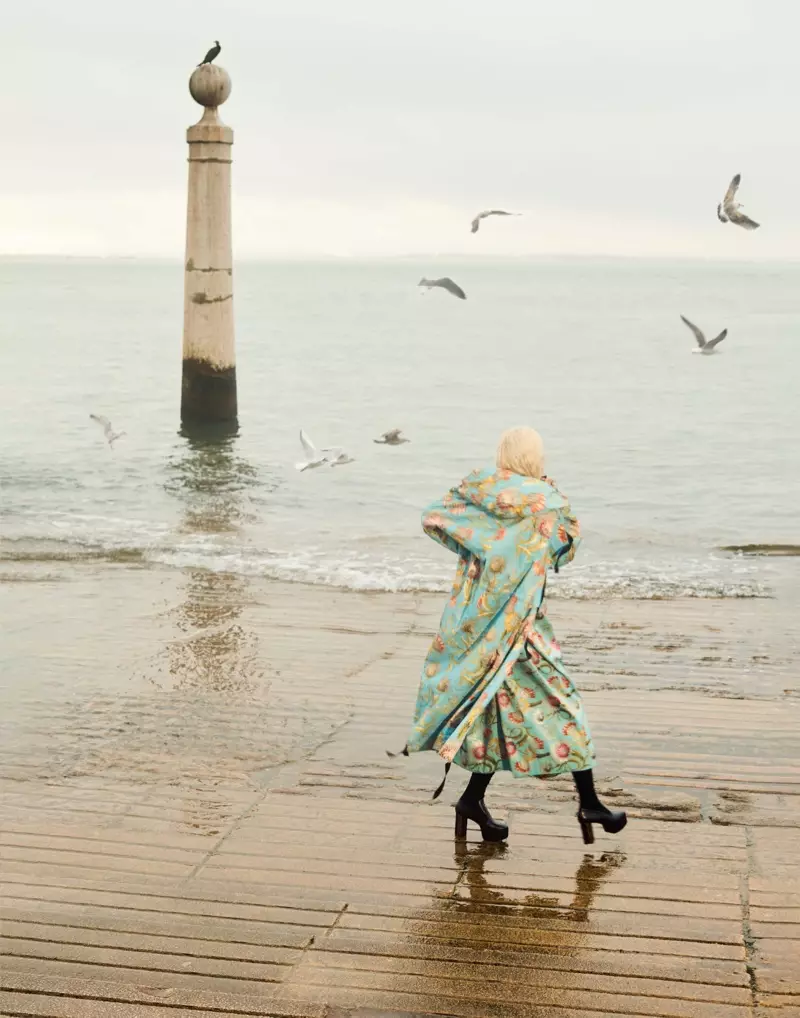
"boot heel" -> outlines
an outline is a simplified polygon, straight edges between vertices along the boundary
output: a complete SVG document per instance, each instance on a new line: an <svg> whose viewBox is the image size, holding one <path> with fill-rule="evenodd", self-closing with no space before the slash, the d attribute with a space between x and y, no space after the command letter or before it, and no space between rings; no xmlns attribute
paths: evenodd
<svg viewBox="0 0 800 1018"><path fill-rule="evenodd" d="M581 807L578 811L577 816L585 844L594 844L593 824L600 824L606 833L615 834L619 833L627 824L627 817L625 811L611 811L603 807L598 809L594 808Z"/></svg>
<svg viewBox="0 0 800 1018"><path fill-rule="evenodd" d="M455 835L456 839L465 839L467 834L467 823L469 819L479 827L484 841L491 842L501 842L507 839L509 831L508 826L494 820L488 812L482 800L474 802L466 801L462 799L455 806Z"/></svg>
<svg viewBox="0 0 800 1018"><path fill-rule="evenodd" d="M592 823L585 820L579 814L578 818L584 844L589 845L593 844L595 840L594 836Z"/></svg>

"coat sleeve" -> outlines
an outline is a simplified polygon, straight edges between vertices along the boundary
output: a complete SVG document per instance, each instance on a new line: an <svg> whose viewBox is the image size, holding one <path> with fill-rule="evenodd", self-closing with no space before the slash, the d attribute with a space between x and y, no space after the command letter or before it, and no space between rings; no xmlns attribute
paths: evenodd
<svg viewBox="0 0 800 1018"><path fill-rule="evenodd" d="M446 518L447 513L440 501L432 504L422 512L422 526L425 533L431 538L457 554L461 552L461 546L449 535Z"/></svg>
<svg viewBox="0 0 800 1018"><path fill-rule="evenodd" d="M581 539L580 534L580 524L573 512L567 498L554 485L552 494L548 499L547 510L552 522L552 527L549 538L549 551L550 563L556 572L565 564L573 560Z"/></svg>
<svg viewBox="0 0 800 1018"><path fill-rule="evenodd" d="M453 489L441 500L435 502L422 512L422 526L425 533L431 538L457 554L467 553L479 559L484 558L483 539L483 529L480 518L481 513L467 511L467 507L457 490Z"/></svg>

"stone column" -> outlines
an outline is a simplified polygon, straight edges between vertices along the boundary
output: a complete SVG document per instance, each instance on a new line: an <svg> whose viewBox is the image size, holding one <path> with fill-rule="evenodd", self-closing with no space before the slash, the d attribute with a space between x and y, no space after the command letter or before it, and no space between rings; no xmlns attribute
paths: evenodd
<svg viewBox="0 0 800 1018"><path fill-rule="evenodd" d="M188 129L189 158L185 278L181 420L184 425L236 423L237 407L233 305L230 184L233 131L219 120L218 108L230 95L231 81L226 71L216 64L204 64L194 69L189 82L190 94L205 110L199 122Z"/></svg>

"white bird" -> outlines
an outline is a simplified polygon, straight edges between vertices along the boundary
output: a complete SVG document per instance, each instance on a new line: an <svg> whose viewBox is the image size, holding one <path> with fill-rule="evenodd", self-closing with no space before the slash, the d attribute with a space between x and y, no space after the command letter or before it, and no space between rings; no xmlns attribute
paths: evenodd
<svg viewBox="0 0 800 1018"><path fill-rule="evenodd" d="M506 216L521 215L518 213L513 213L497 209L490 210L486 210L478 214L471 222L471 231L473 234L478 232L481 220L491 216Z"/></svg>
<svg viewBox="0 0 800 1018"><path fill-rule="evenodd" d="M706 340L704 333L695 325L681 314L681 319L693 333L696 339L699 348L691 352L707 355L716 353L716 346L724 340L727 335L727 329L725 329L717 336L710 340Z"/></svg>
<svg viewBox="0 0 800 1018"><path fill-rule="evenodd" d="M301 428L300 433L300 440L307 457L307 461L295 463L296 470L303 471L327 465L331 467L343 465L356 461L339 447L317 449Z"/></svg>
<svg viewBox="0 0 800 1018"><path fill-rule="evenodd" d="M102 427L104 432L105 437L108 442L109 446L113 447L113 443L127 433L123 431L114 432L110 421L104 416L100 415L90 414L90 418Z"/></svg>
<svg viewBox="0 0 800 1018"><path fill-rule="evenodd" d="M741 181L741 175L737 173L732 179L723 200L717 207L717 215L720 221L724 223L729 221L743 228L751 231L759 228L760 224L751 219L743 213L739 211L743 206L734 200Z"/></svg>
<svg viewBox="0 0 800 1018"><path fill-rule="evenodd" d="M406 437L402 436L401 429L397 428L386 432L378 439L372 440L377 444L397 445L411 442Z"/></svg>
<svg viewBox="0 0 800 1018"><path fill-rule="evenodd" d="M430 280L424 277L420 281L418 285L430 288L438 287L444 289L453 295L461 299L466 299L466 294L461 287L456 284L453 280L448 277L444 277L434 280Z"/></svg>

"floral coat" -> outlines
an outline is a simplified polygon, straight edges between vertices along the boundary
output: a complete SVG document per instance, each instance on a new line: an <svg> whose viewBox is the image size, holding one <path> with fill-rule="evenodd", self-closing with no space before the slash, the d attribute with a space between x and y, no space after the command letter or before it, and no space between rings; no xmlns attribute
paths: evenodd
<svg viewBox="0 0 800 1018"><path fill-rule="evenodd" d="M548 776L593 766L594 752L579 693L563 667L560 648L542 608L548 568L573 559L579 540L579 525L565 496L549 481L528 478L506 471L475 471L422 514L424 532L460 556L451 595L443 613L439 629L425 661L407 752L434 750L448 763L485 773L506 769L516 776Z"/></svg>

